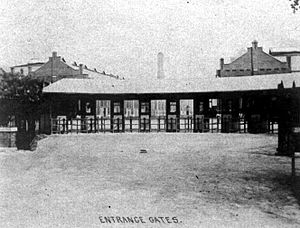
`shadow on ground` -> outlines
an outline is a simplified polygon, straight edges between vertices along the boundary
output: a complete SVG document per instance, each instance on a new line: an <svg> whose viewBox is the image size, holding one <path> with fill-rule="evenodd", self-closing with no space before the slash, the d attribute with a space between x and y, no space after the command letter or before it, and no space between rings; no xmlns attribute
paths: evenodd
<svg viewBox="0 0 300 228"><path fill-rule="evenodd" d="M297 198L299 206L300 206L300 174L297 174L299 175L295 177L294 182L292 187L293 189L294 196Z"/></svg>

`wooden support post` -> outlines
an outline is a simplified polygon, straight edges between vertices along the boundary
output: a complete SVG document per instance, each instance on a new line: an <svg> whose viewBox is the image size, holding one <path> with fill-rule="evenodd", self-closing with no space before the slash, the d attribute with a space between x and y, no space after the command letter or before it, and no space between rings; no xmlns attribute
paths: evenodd
<svg viewBox="0 0 300 228"><path fill-rule="evenodd" d="M292 171L292 182L296 181L295 180L296 175L295 164L295 152L292 152L292 160L291 158L292 165L291 163Z"/></svg>
<svg viewBox="0 0 300 228"><path fill-rule="evenodd" d="M92 125L93 120L91 118L90 121L90 131L88 132L92 133L93 131L93 123Z"/></svg>
<svg viewBox="0 0 300 228"><path fill-rule="evenodd" d="M78 126L78 119L76 119L76 131L78 135L78 129L79 131Z"/></svg>
<svg viewBox="0 0 300 228"><path fill-rule="evenodd" d="M58 120L58 133L61 134L60 126L61 124L60 117Z"/></svg>
<svg viewBox="0 0 300 228"><path fill-rule="evenodd" d="M189 133L190 128L189 130L190 125L189 127L190 124L189 121L189 117L187 117L188 130Z"/></svg>
<svg viewBox="0 0 300 228"><path fill-rule="evenodd" d="M54 119L50 118L50 130L51 136L53 133L53 120Z"/></svg>
<svg viewBox="0 0 300 228"><path fill-rule="evenodd" d="M68 119L64 120L65 124L65 126L64 133L68 133L68 120L66 120Z"/></svg>
<svg viewBox="0 0 300 228"><path fill-rule="evenodd" d="M100 130L102 133L103 129L103 117L101 117L100 127L101 125ZM98 127L99 130L99 118L97 119L98 123L97 121Z"/></svg>
<svg viewBox="0 0 300 228"><path fill-rule="evenodd" d="M132 132L132 117L130 117L130 132Z"/></svg>
<svg viewBox="0 0 300 228"><path fill-rule="evenodd" d="M158 116L158 132L160 132L160 116Z"/></svg>

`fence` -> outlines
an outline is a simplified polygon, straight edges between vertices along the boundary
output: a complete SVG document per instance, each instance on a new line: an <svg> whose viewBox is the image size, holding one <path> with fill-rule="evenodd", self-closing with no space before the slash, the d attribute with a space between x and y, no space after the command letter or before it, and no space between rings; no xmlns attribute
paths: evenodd
<svg viewBox="0 0 300 228"><path fill-rule="evenodd" d="M137 117L123 118L121 115L113 118L95 118L91 117L67 119L64 117L51 118L51 133L56 134L77 133L120 132L200 132L207 132L216 133L220 132L229 133L233 132L236 133L248 133L248 122L243 118L239 118L233 119L221 117L210 118L188 117L173 118L159 117ZM278 124L274 121L268 121L267 133L278 133Z"/></svg>

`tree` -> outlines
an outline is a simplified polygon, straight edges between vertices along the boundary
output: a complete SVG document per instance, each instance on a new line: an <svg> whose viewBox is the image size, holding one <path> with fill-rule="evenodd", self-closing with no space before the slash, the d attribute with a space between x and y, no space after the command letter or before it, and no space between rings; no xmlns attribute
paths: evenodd
<svg viewBox="0 0 300 228"><path fill-rule="evenodd" d="M294 13L298 10L299 10L300 7L299 4L300 3L299 0L288 0L293 3L291 3L291 8L292 8Z"/></svg>
<svg viewBox="0 0 300 228"><path fill-rule="evenodd" d="M22 77L19 75L14 75L10 73L9 74L5 73L1 82L0 83L0 97L8 99L16 99L20 102L24 104L26 103L31 104L37 104L41 102L42 100L42 82L41 82L36 79L32 79L29 77Z"/></svg>
<svg viewBox="0 0 300 228"><path fill-rule="evenodd" d="M35 79L31 79L30 77L22 77L18 74L5 73L2 80L0 82L0 100L1 104L0 111L1 115L0 121L0 125L5 125L10 121L11 116L15 116L20 115L25 118L33 118L38 115L41 108L41 104L43 104L42 87L42 82Z"/></svg>

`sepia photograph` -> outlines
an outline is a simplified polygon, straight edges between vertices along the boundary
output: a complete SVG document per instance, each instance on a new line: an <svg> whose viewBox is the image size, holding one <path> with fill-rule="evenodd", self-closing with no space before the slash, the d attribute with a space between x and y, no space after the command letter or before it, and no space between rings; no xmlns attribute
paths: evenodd
<svg viewBox="0 0 300 228"><path fill-rule="evenodd" d="M0 0L0 228L106 228L113 227L220 228L300 227L300 0L294 0L79 0Z"/></svg>

